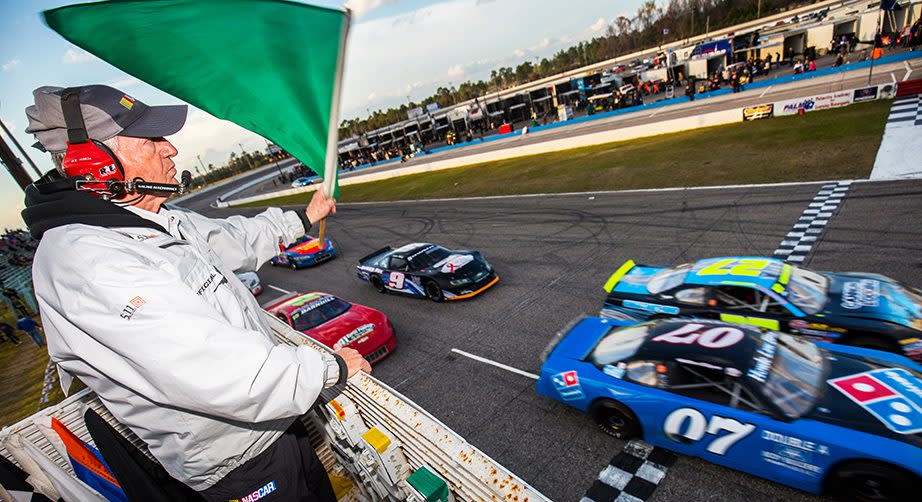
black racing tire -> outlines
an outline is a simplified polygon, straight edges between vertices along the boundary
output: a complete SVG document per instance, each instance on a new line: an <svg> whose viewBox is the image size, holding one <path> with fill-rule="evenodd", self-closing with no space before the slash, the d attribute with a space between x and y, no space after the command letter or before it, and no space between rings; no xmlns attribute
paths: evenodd
<svg viewBox="0 0 922 502"><path fill-rule="evenodd" d="M842 343L852 346L869 349L877 350L899 354L903 354L898 344L883 335L878 336L858 335L846 338Z"/></svg>
<svg viewBox="0 0 922 502"><path fill-rule="evenodd" d="M851 502L870 502L911 500L916 498L922 489L922 479L910 471L882 462L858 460L847 462L836 467L824 480L826 491L839 500Z"/></svg>
<svg viewBox="0 0 922 502"><path fill-rule="evenodd" d="M297 270L297 265L293 261L288 264L290 265L288 265L291 270Z"/></svg>
<svg viewBox="0 0 922 502"><path fill-rule="evenodd" d="M602 431L609 435L619 439L626 440L634 438L642 438L642 427L636 416L630 408L619 402L609 399L599 399L592 403L589 410L590 415Z"/></svg>
<svg viewBox="0 0 922 502"><path fill-rule="evenodd" d="M373 286L378 292L383 294L387 292L385 285L381 277L377 275L373 275L370 281Z"/></svg>
<svg viewBox="0 0 922 502"><path fill-rule="evenodd" d="M440 302L444 299L444 295L442 289L437 282L430 280L425 283L425 290L427 298L431 300L436 302Z"/></svg>

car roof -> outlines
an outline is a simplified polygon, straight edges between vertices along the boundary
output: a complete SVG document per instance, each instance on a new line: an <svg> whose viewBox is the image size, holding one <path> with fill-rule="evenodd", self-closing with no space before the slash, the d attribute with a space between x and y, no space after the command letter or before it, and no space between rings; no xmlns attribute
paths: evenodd
<svg viewBox="0 0 922 502"><path fill-rule="evenodd" d="M754 356L761 344L763 331L757 328L716 321L696 320L665 320L652 322L649 332L640 348L627 359L637 361L645 360L654 361L692 361L706 363L724 368L735 368L743 372L750 366ZM689 335L683 335L680 330L692 324L699 325L699 329L687 332L704 333L712 329L728 329L742 332L743 336L740 340L727 346L709 347L699 343L677 343L662 339L655 341L653 340L671 332L677 333L673 339L689 339Z"/></svg>
<svg viewBox="0 0 922 502"><path fill-rule="evenodd" d="M772 258L749 256L733 256L704 259L695 262L685 277L684 284L691 285L717 286L722 285L735 285L753 287L767 290L777 283L785 266L790 267L781 260Z"/></svg>
<svg viewBox="0 0 922 502"><path fill-rule="evenodd" d="M434 245L430 243L410 243L393 250L390 254L396 256L400 257L404 257L411 255L416 252L422 249Z"/></svg>

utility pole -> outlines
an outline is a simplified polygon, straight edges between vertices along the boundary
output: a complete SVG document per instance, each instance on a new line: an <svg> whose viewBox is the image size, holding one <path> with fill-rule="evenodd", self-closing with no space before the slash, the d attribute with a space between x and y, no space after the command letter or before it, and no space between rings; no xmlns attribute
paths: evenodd
<svg viewBox="0 0 922 502"><path fill-rule="evenodd" d="M0 136L0 162L2 162L21 189L25 190L28 185L32 183L32 180L24 168L21 161L15 155L6 143L4 139Z"/></svg>
<svg viewBox="0 0 922 502"><path fill-rule="evenodd" d="M197 155L197 158L201 166L203 172L204 171L206 174L208 171L203 163L202 159L201 159L200 155Z"/></svg>
<svg viewBox="0 0 922 502"><path fill-rule="evenodd" d="M270 151L270 144L267 139L266 141L265 139L267 147L267 152L272 158L276 168L278 169L280 177L283 176L283 173L279 163L277 159L276 160Z"/></svg>
<svg viewBox="0 0 922 502"><path fill-rule="evenodd" d="M757 3L757 19L761 17L761 0L758 0Z"/></svg>
<svg viewBox="0 0 922 502"><path fill-rule="evenodd" d="M0 119L0 127L30 165L36 174L39 179L42 175L39 169L26 152L11 133L2 121Z"/></svg>

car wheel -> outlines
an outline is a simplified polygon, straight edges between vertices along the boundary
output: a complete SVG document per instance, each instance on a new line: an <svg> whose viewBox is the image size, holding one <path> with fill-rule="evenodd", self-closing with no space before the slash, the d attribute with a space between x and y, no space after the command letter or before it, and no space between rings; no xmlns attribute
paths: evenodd
<svg viewBox="0 0 922 502"><path fill-rule="evenodd" d="M640 423L632 411L627 406L612 400L605 399L594 402L590 409L590 414L603 432L619 439L624 440L641 437L642 433Z"/></svg>
<svg viewBox="0 0 922 502"><path fill-rule="evenodd" d="M297 270L297 267L296 263L292 262L290 263L289 264L289 268L293 270Z"/></svg>
<svg viewBox="0 0 922 502"><path fill-rule="evenodd" d="M882 337L862 336L857 336L846 339L844 342L845 344L861 348L871 349L900 354L902 353L897 344L890 340L881 336Z"/></svg>
<svg viewBox="0 0 922 502"><path fill-rule="evenodd" d="M838 467L826 480L826 486L829 492L839 500L861 502L910 500L922 490L922 479L910 472L892 465L870 461L854 461Z"/></svg>
<svg viewBox="0 0 922 502"><path fill-rule="evenodd" d="M374 275L371 279L371 283L374 287L379 293L386 293L385 285L383 281L380 276Z"/></svg>
<svg viewBox="0 0 922 502"><path fill-rule="evenodd" d="M441 302L444 298L443 293L441 287L434 281L428 281L425 286L426 296L431 300L437 302Z"/></svg>

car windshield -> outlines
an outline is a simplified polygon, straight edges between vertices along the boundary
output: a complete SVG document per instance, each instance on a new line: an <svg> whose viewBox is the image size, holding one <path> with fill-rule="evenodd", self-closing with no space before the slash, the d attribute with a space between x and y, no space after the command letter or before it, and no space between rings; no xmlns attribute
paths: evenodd
<svg viewBox="0 0 922 502"><path fill-rule="evenodd" d="M615 328L602 338L595 348L591 356L592 361L596 364L602 366L616 363L634 355L643 343L649 331L650 324L642 324L634 325L622 328Z"/></svg>
<svg viewBox="0 0 922 502"><path fill-rule="evenodd" d="M787 286L788 294L788 299L795 305L807 314L814 314L820 312L827 300L827 295L829 283L829 279L824 275L807 269L796 267L792 267L792 272L790 280Z"/></svg>
<svg viewBox="0 0 922 502"><path fill-rule="evenodd" d="M440 261L446 258L450 255L450 251L438 246L431 246L420 252L414 255L410 260L411 268L416 269L422 269L427 268Z"/></svg>
<svg viewBox="0 0 922 502"><path fill-rule="evenodd" d="M648 291L652 294L657 294L683 284L690 268L690 264L686 264L672 269L667 269L659 272L652 277L647 284Z"/></svg>
<svg viewBox="0 0 922 502"><path fill-rule="evenodd" d="M291 315L294 330L300 331L306 331L322 324L345 313L351 306L351 304L333 296L325 296L307 304Z"/></svg>
<svg viewBox="0 0 922 502"><path fill-rule="evenodd" d="M782 411L789 418L799 418L812 409L822 393L826 362L822 352L816 345L808 341L798 339L789 335L770 332L765 335L775 335L777 338L763 336L763 344L757 353L754 366L758 365L758 358L774 349L775 355L762 387L764 395Z"/></svg>

